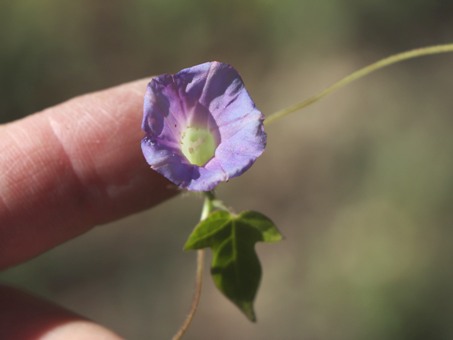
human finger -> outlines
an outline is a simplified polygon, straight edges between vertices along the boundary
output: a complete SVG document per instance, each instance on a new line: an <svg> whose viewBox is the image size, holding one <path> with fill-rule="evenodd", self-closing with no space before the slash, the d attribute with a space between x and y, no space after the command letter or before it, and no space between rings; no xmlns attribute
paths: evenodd
<svg viewBox="0 0 453 340"><path fill-rule="evenodd" d="M96 225L108 222L155 205L176 193L163 177L150 170L141 153L140 142L142 135L140 128L143 100L147 80L141 80L95 93L82 96L23 119L0 127L0 268L17 264L84 232Z"/></svg>
<svg viewBox="0 0 453 340"><path fill-rule="evenodd" d="M0 286L0 339L30 340L34 339L51 340L101 339L106 340L118 340L122 338L106 328L52 303L7 286Z"/></svg>

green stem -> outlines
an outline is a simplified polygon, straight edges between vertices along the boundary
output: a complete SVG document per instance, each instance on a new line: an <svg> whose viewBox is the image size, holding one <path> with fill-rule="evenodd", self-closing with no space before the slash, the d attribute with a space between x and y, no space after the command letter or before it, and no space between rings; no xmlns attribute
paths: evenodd
<svg viewBox="0 0 453 340"><path fill-rule="evenodd" d="M213 191L208 191L210 192L204 192L205 198L204 202L200 219L200 221L202 221L208 217L211 212L215 209L215 203L216 199L215 195Z"/></svg>
<svg viewBox="0 0 453 340"><path fill-rule="evenodd" d="M204 257L205 253L204 249L197 250L197 260L196 273L195 290L194 292L190 310L183 323L177 332L172 339L175 340L180 340L187 331L192 321L198 307L201 295L203 277L204 263ZM213 192L205 192L205 198L200 219L202 221L208 217L209 215L215 208L214 206L215 196Z"/></svg>
<svg viewBox="0 0 453 340"><path fill-rule="evenodd" d="M267 125L289 114L307 107L317 102L331 93L371 73L383 68L402 61L428 55L445 53L449 52L453 52L453 44L446 44L444 45L439 45L416 49L393 55L383 59L356 71L340 80L319 93L306 99L306 100L284 109L276 112L267 117L264 123Z"/></svg>

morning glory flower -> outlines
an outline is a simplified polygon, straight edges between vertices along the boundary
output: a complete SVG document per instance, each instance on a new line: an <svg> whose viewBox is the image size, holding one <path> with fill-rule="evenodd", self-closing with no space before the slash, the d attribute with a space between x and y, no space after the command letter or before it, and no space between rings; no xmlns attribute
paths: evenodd
<svg viewBox="0 0 453 340"><path fill-rule="evenodd" d="M144 103L144 112L142 128L145 132L141 145L145 159L152 168L180 187L195 191L210 191L221 182L240 175L249 168L265 149L266 137L263 126L264 117L256 107L245 88L242 80L237 71L229 65L218 62L209 62L185 69L173 75L164 74L152 79L147 88Z"/></svg>

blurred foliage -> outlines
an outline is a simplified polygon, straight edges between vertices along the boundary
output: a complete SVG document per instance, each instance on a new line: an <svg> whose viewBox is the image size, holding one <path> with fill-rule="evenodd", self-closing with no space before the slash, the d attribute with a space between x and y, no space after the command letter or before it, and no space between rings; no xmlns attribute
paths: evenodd
<svg viewBox="0 0 453 340"><path fill-rule="evenodd" d="M356 45L358 49L370 47L389 50L404 49L427 43L447 41L453 34L448 29L448 17L453 9L453 4L447 0L432 2L418 0L411 2L409 12L406 4L399 2L361 1L353 0L328 2L285 0L258 0L218 2L206 0L178 1L147 0L121 1L96 1L84 0L76 2L49 0L38 1L28 0L17 1L5 0L0 3L0 89L1 93L0 118L3 122L25 115L75 95L133 79L163 72L174 72L186 66L209 60L221 59L245 70L245 75L259 79L259 74L266 73L287 49L303 54L319 55L320 51L333 51L335 47Z"/></svg>
<svg viewBox="0 0 453 340"><path fill-rule="evenodd" d="M269 144L266 153L249 172L220 189L219 196L239 211L245 209L261 211L273 219L286 237L285 242L263 250L263 281L256 305L258 324L251 325L213 289L208 275L201 306L187 339L453 339L453 272L450 264L453 257L453 148L452 55L444 55L415 60L384 70L324 100L305 112L297 113L268 128ZM302 99L357 68L394 52L426 45L453 41L453 2L447 0L402 2L369 0L316 1L310 0L187 1L161 0L106 1L6 0L0 2L0 123L16 119L79 94L142 77L168 72L209 60L229 62L240 71L257 104L266 114ZM188 309L194 273L194 257L179 250L197 221L201 202L181 196L157 208L100 228L23 265L2 274L2 279L28 288L107 325L131 339L170 338Z"/></svg>

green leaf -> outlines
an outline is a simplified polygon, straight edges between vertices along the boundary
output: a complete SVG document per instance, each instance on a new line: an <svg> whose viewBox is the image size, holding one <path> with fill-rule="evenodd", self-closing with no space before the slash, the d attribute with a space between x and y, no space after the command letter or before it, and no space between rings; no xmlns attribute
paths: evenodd
<svg viewBox="0 0 453 340"><path fill-rule="evenodd" d="M257 212L247 211L237 215L221 210L212 213L197 225L184 246L185 250L211 247L213 254L211 272L215 284L224 295L240 308L243 313L252 321L256 321L253 304L259 285L261 277L261 266L254 248L256 242L275 242L281 240L282 236L272 221L265 216Z"/></svg>

